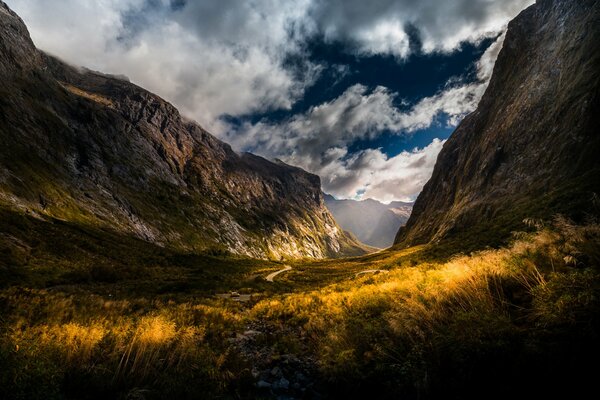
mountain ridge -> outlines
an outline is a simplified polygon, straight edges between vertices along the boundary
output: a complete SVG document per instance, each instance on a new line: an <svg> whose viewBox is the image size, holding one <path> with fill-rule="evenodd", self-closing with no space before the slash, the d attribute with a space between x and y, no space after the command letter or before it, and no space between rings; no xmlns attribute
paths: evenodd
<svg viewBox="0 0 600 400"><path fill-rule="evenodd" d="M412 209L412 203L407 202L395 201L385 204L373 199L367 199L359 201L350 199L339 200L328 194L324 194L325 203L328 208L336 220L344 230L351 232L363 243L379 248L386 248L392 245L395 235L400 227L407 221Z"/></svg>
<svg viewBox="0 0 600 400"><path fill-rule="evenodd" d="M324 206L319 177L283 163L274 163L249 153L237 154L226 144L215 138L197 124L182 117L174 106L159 97L120 77L74 67L36 49L22 20L1 1L0 22L3 32L0 42L0 133L4 147L0 155L0 206L42 219L59 220L126 233L155 244L191 251L215 250L259 258L319 258L364 254L365 248L342 231Z"/></svg>
<svg viewBox="0 0 600 400"><path fill-rule="evenodd" d="M510 237L511 231L524 228L523 219L549 219L558 213L582 222L588 215L598 215L600 209L597 198L600 188L600 166L597 155L600 151L600 119L596 111L600 108L600 56L597 50L600 22L599 2L595 0L572 2L543 0L526 9L509 24L503 48L498 57L490 83L476 111L465 118L445 144L438 157L432 176L415 202L413 213L405 226L399 230L395 243L402 246L452 240L468 248L500 244Z"/></svg>

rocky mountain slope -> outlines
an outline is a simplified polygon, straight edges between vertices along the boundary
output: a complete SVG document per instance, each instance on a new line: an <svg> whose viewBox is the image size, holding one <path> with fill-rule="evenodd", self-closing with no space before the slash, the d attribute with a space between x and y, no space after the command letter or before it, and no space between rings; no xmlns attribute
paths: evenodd
<svg viewBox="0 0 600 400"><path fill-rule="evenodd" d="M600 2L596 0L565 1L559 0L539 0L536 4L525 10L509 24L505 42L496 64L490 84L476 111L464 120L446 143L438 158L432 177L417 200L407 225L398 232L396 243L403 246L455 238L464 244L493 244L508 238L512 229L522 229L524 218L547 219L558 213L580 220L600 212L600 69Z"/></svg>
<svg viewBox="0 0 600 400"><path fill-rule="evenodd" d="M250 154L239 154L194 123L183 118L171 104L122 78L72 67L36 49L22 20L0 1L0 185L0 211L11 218L10 227L7 216L0 224L0 250L19 244L30 249L27 229L12 233L20 217L34 218L52 224L60 222L80 227L84 236L89 229L108 231L139 238L156 245L188 251L227 251L238 254L264 258L332 257L364 253L364 247L342 231L324 205L319 178L300 169L281 163L274 163Z"/></svg>
<svg viewBox="0 0 600 400"><path fill-rule="evenodd" d="M344 230L351 232L363 243L380 248L386 248L392 245L398 229L406 223L412 211L412 203L401 202L397 201L387 205L372 199L367 199L362 201L350 200L337 200L332 195L325 194L325 204L336 220Z"/></svg>

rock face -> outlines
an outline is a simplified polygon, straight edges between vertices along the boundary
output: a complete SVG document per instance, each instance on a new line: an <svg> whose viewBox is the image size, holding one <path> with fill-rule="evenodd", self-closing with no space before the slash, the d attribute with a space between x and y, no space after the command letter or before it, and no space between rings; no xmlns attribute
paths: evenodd
<svg viewBox="0 0 600 400"><path fill-rule="evenodd" d="M600 2L596 0L563 1L559 0L540 0L525 11L509 24L504 46L496 63L490 84L476 111L464 120L446 143L438 158L432 177L417 200L407 225L398 232L396 244L409 245L449 239L458 239L464 243L491 245L506 239L511 230L523 228L523 218L549 218L558 213L580 220L591 214L599 214L600 176Z"/></svg>
<svg viewBox="0 0 600 400"><path fill-rule="evenodd" d="M153 243L188 251L221 250L260 258L305 257L321 258L364 253L362 245L344 234L325 207L318 177L284 163L274 163L250 154L238 154L193 122L185 120L171 104L121 78L72 67L36 49L21 19L0 1L0 178L0 207L13 210L47 220L59 220L132 235Z"/></svg>
<svg viewBox="0 0 600 400"><path fill-rule="evenodd" d="M343 229L352 233L363 243L380 248L386 248L392 245L396 234L399 228L405 224L411 213L413 204L409 203L396 201L387 205L372 199L367 199L362 201L350 200L337 200L332 195L325 194L325 204Z"/></svg>

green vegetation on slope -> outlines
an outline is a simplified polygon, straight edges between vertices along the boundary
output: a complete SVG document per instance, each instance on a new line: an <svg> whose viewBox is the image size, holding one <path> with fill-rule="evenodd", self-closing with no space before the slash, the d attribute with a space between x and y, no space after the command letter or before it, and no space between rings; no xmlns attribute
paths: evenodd
<svg viewBox="0 0 600 400"><path fill-rule="evenodd" d="M278 276L272 285L260 277L281 268L281 264L211 256L177 255L163 249L151 251L143 243L114 240L106 249L116 253L96 258L101 264L122 256L131 269L107 279L92 274L82 281L77 274L58 275L22 265L26 273L0 292L0 398L163 398L168 395L183 398L270 398L280 394L308 398L316 396L358 398L376 394L382 398L479 398L539 396L566 390L572 395L593 385L593 368L588 367L598 354L600 295L600 225L592 223L581 227L560 219L550 227L519 235L510 247L436 260L430 246L384 252L358 258L292 264L292 270ZM81 261L73 270L94 264L73 234L60 251L74 252ZM256 294L248 304L216 298L212 294L233 289ZM287 389L274 385L283 373L290 384ZM365 270L388 270L375 274L356 274Z"/></svg>
<svg viewBox="0 0 600 400"><path fill-rule="evenodd" d="M96 293L129 296L169 297L193 295L207 295L224 290L248 290L265 291L270 287L260 278L264 272L279 268L280 263L233 256L218 248L213 248L201 253L186 253L154 244L115 232L55 219L42 219L26 214L0 208L0 287L23 286L34 288L55 287L63 291L84 290Z"/></svg>

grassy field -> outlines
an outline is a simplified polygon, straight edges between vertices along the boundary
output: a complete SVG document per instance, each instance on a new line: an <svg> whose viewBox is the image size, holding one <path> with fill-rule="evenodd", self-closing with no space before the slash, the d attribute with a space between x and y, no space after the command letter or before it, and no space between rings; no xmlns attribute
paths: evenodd
<svg viewBox="0 0 600 400"><path fill-rule="evenodd" d="M162 249L147 249L144 243L113 240L112 256L94 256L91 250L84 252L75 265L63 266L58 255L47 249L26 252L21 275L5 281L0 294L0 399L68 399L253 398L366 398L462 398L551 397L563 391L571 396L594 385L598 350L600 306L600 225L593 223L578 227L565 220L558 220L533 232L518 234L511 246L449 257L443 248L421 247L386 251L350 259L290 263L293 269L278 276L271 284L263 276L283 268L284 264L211 254L174 254ZM231 291L254 295L248 303L217 298L215 294ZM106 242L108 233L98 232L98 243ZM76 251L73 239L65 250ZM50 267L37 264L41 260L49 260ZM13 267L4 267L3 274L11 274ZM358 274L368 269L380 272Z"/></svg>

